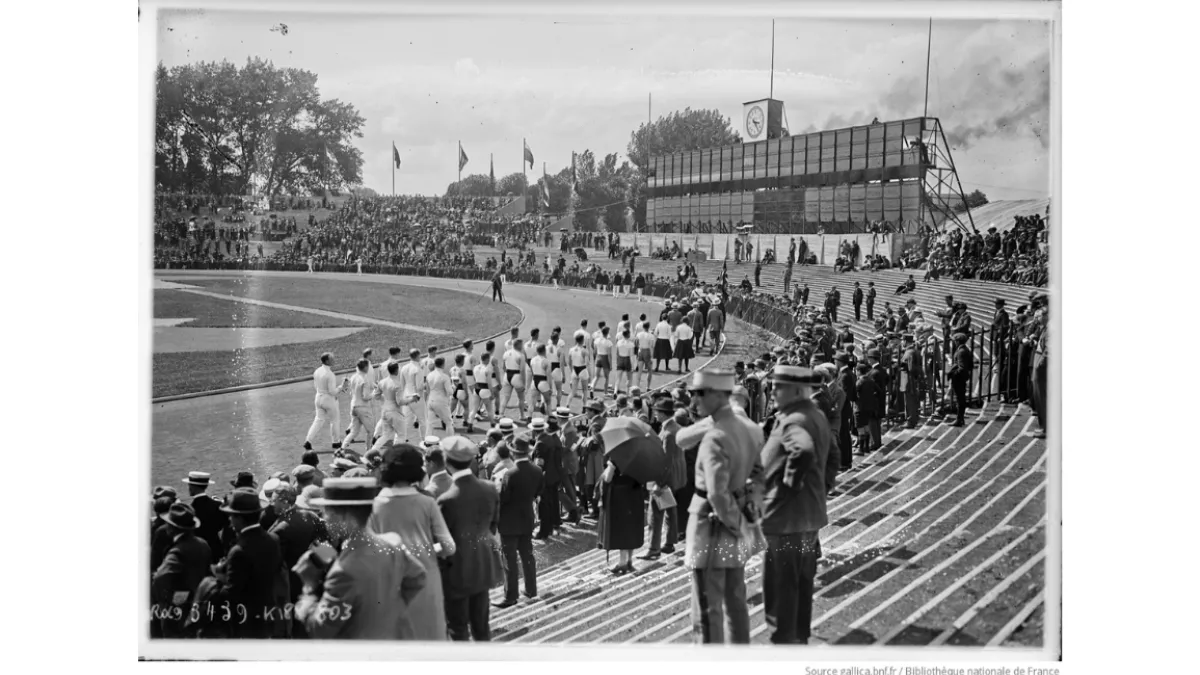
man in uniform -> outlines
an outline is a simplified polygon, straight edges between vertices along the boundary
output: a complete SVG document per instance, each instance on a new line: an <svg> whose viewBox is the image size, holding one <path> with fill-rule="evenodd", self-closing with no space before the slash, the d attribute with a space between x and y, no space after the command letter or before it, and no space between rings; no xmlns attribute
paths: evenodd
<svg viewBox="0 0 1200 675"><path fill-rule="evenodd" d="M854 282L854 288L852 296L852 302L855 314L855 321L861 321L861 306L863 302L864 295L859 282Z"/></svg>
<svg viewBox="0 0 1200 675"><path fill-rule="evenodd" d="M454 388L449 376L444 370L445 361L444 357L436 356L433 362L433 369L429 374L426 380L429 392L429 397L427 403L428 418L426 422L426 431L432 431L434 419L440 420L445 429L447 435L453 435L455 431L454 422L450 412L454 394Z"/></svg>
<svg viewBox="0 0 1200 675"><path fill-rule="evenodd" d="M763 582L764 607L767 624L775 629L770 638L773 644L807 644L811 632L812 604L817 566L821 553L818 532L827 522L825 467L830 460L831 431L825 418L812 400L813 389L822 378L807 367L776 366L771 374L772 392L777 409L771 434L761 452L761 461L764 469L763 530L767 540Z"/></svg>
<svg viewBox="0 0 1200 675"><path fill-rule="evenodd" d="M313 449L312 442L322 435L328 432L332 449L339 450L342 444L333 436L340 425L340 411L337 398L345 389L346 383L339 387L333 368L333 355L326 351L320 357L321 364L313 373L315 393L314 403L315 413L314 420L308 432L304 446L305 451Z"/></svg>
<svg viewBox="0 0 1200 675"><path fill-rule="evenodd" d="M728 370L706 369L696 373L689 391L700 415L712 417L709 422L685 429L700 437L695 473L695 490L690 504L685 563L693 572L691 596L693 626L697 640L703 643L724 643L727 622L730 642L737 644L749 644L749 623L745 584L745 563L753 552L747 540L750 518L757 517L753 496L762 486L762 469L759 454L763 441L762 430L744 415L736 413L729 400L736 384L734 373ZM687 447L686 441L680 440L681 447Z"/></svg>
<svg viewBox="0 0 1200 675"><path fill-rule="evenodd" d="M404 424L404 419L401 413L402 395L399 373L399 362L392 362L387 365L388 377L381 382L379 386L382 403L381 416L377 426L375 443L370 450L381 451L385 444L400 438Z"/></svg>

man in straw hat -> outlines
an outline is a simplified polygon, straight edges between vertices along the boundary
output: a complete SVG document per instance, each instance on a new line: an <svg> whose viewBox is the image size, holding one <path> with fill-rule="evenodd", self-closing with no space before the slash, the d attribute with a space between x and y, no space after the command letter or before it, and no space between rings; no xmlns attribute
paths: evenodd
<svg viewBox="0 0 1200 675"><path fill-rule="evenodd" d="M220 510L228 515L231 528L236 537L225 559L212 569L218 583L211 602L219 608L227 602L232 609L227 624L231 638L268 638L271 624L267 619L272 610L276 610L275 585L283 570L281 548L277 538L260 527L260 518L263 508L259 496L253 488L234 489Z"/></svg>
<svg viewBox="0 0 1200 675"><path fill-rule="evenodd" d="M305 586L295 608L296 616L312 639L352 639L383 640L414 639L413 627L408 616L408 605L426 584L426 572L421 562L399 544L399 537L390 538L372 533L367 527L379 489L377 478L330 478L323 483L323 497L311 500L313 504L323 508L331 533L343 543L333 560L324 559L322 549L310 550L301 557L294 570Z"/></svg>
<svg viewBox="0 0 1200 675"><path fill-rule="evenodd" d="M157 620L164 638L183 638L184 622L199 584L208 573L212 560L210 545L195 535L201 523L190 505L176 501L161 518L171 543L162 562L153 573L151 585L151 599L154 604L152 617Z"/></svg>
<svg viewBox="0 0 1200 675"><path fill-rule="evenodd" d="M191 498L190 505L195 513L196 519L199 524L196 535L205 541L209 546L214 559L218 559L224 555L224 549L221 544L220 534L227 524L227 519L220 509L221 503L207 494L207 490L211 483L211 476L208 472L191 471L182 482L187 485L188 493Z"/></svg>
<svg viewBox="0 0 1200 675"><path fill-rule="evenodd" d="M538 502L538 512L539 528L536 537L543 540L549 538L562 524L559 490L565 473L563 458L564 451L560 438L555 434L547 432L549 426L545 419L535 417L529 425L530 435L529 442L533 445L532 458L534 462L543 472L542 486Z"/></svg>
<svg viewBox="0 0 1200 675"><path fill-rule="evenodd" d="M457 548L443 577L447 626L451 639L457 641L490 641L488 590L502 580L493 566L493 552L498 553L496 537L499 523L499 493L492 483L477 479L470 470L478 449L466 437L452 436L442 440L442 447L454 484L437 501L450 534L456 543Z"/></svg>
<svg viewBox="0 0 1200 675"><path fill-rule="evenodd" d="M806 644L810 635L814 584L820 552L818 532L827 522L825 465L830 459L831 433L828 423L812 399L814 388L821 384L822 376L808 368L793 366L776 366L771 373L772 394L777 407L775 424L761 454L765 477L762 526L768 545L764 565L764 606L767 624L775 628L770 640L776 644Z"/></svg>
<svg viewBox="0 0 1200 675"><path fill-rule="evenodd" d="M745 541L748 518L754 515L748 481L761 485L762 466L758 455L763 442L761 428L733 409L730 400L735 384L735 375L731 370L706 369L695 373L690 392L700 414L710 418L710 424L696 426L702 435L697 454L694 493L690 504L685 563L693 570L691 611L696 640L705 643L723 643L728 622L729 641L736 644L749 644L749 623L745 584L745 564L754 551Z"/></svg>

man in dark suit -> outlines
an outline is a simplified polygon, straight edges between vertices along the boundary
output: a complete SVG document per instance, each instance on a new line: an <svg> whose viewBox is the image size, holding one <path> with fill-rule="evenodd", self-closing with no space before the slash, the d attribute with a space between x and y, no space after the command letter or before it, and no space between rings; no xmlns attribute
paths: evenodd
<svg viewBox="0 0 1200 675"><path fill-rule="evenodd" d="M278 539L262 529L259 520L263 509L257 493L251 488L239 488L234 490L221 510L229 516L230 525L236 537L225 559L212 569L217 580L213 603L219 609L227 602L231 613L226 621L232 638L268 638L271 626L268 613L275 608L275 585L282 569L282 553Z"/></svg>
<svg viewBox="0 0 1200 675"><path fill-rule="evenodd" d="M448 559L448 567L442 570L446 619L451 639L457 641L490 641L488 592L493 582L493 554L499 521L499 494L493 484L479 480L471 473L471 464L478 454L475 446L462 436L443 439L447 467L455 484L437 500L450 534L458 545L455 554Z"/></svg>
<svg viewBox="0 0 1200 675"><path fill-rule="evenodd" d="M904 400L904 406L907 418L906 427L911 429L916 427L918 422L921 402L921 387L925 380L921 355L916 348L914 334L907 333L903 335L904 350L900 363L902 381L900 387L902 391Z"/></svg>
<svg viewBox="0 0 1200 675"><path fill-rule="evenodd" d="M876 450L880 448L882 444L881 438L882 434L880 420L888 414L887 399L890 388L891 380L883 363L880 349L870 349L867 355L867 360L870 366L868 377L877 385L876 403L877 417L871 421L870 429L872 444L872 449Z"/></svg>
<svg viewBox="0 0 1200 675"><path fill-rule="evenodd" d="M996 364L996 370L1001 389L1004 393L1005 398L1010 398L1012 394L1006 390L1009 379L1009 369L1011 365L1009 355L1010 349L1008 340L1010 331L1011 321L1005 307L1005 299L996 297L995 302L996 309L992 323L990 339L990 353Z"/></svg>
<svg viewBox="0 0 1200 675"><path fill-rule="evenodd" d="M963 426L966 407L967 386L974 366L973 355L967 344L968 336L963 333L955 333L952 338L956 346L956 350L953 356L953 364L949 372L954 400L956 419L952 426Z"/></svg>
<svg viewBox="0 0 1200 675"><path fill-rule="evenodd" d="M296 488L290 484L282 484L273 491L272 499L277 515L268 532L277 538L280 544L283 563L291 576L290 601L295 603L300 594L301 586L299 578L291 571L305 551L318 541L329 541L330 537L325 521L312 510L298 508L295 503L297 495Z"/></svg>
<svg viewBox="0 0 1200 675"><path fill-rule="evenodd" d="M506 595L504 601L496 604L499 609L516 605L518 601L518 554L520 559L527 597L532 598L537 596L535 560L532 547L532 537L534 526L534 500L540 495L544 495L544 471L530 461L530 434L522 433L514 438L512 451L516 466L504 472L500 479L499 531L506 563Z"/></svg>
<svg viewBox="0 0 1200 675"><path fill-rule="evenodd" d="M876 440L879 421L883 413L880 401L882 394L877 383L870 375L870 367L866 362L858 363L856 387L857 399L855 414L855 421L858 431L858 455L877 449Z"/></svg>
<svg viewBox="0 0 1200 675"><path fill-rule="evenodd" d="M873 315L877 292L874 286L874 282L870 281L868 284L868 288L865 296L867 316L868 321L874 321L874 316Z"/></svg>
<svg viewBox="0 0 1200 675"><path fill-rule="evenodd" d="M192 470L183 482L187 487L191 500L190 504L199 524L195 534L208 543L214 560L223 557L225 550L222 545L220 533L227 525L228 518L220 509L221 503L206 493L212 479L209 473Z"/></svg>
<svg viewBox="0 0 1200 675"><path fill-rule="evenodd" d="M854 406L857 402L857 381L850 355L845 352L838 352L834 357L834 362L838 369L836 380L846 394L842 412L840 428L831 430L838 436L838 443L839 457L830 457L828 461L839 463L840 469L844 471L852 468L852 452L851 441L852 431L857 428L854 416Z"/></svg>
<svg viewBox="0 0 1200 675"><path fill-rule="evenodd" d="M208 574L211 563L211 552L207 543L194 535L199 523L191 506L177 501L162 517L167 534L171 536L171 544L162 562L153 574L151 598L156 610L153 615L159 622L162 637L176 639L184 637L183 626L196 591L202 579Z"/></svg>
<svg viewBox="0 0 1200 675"><path fill-rule="evenodd" d="M861 306L863 302L864 295L859 282L854 282L854 290L852 296L852 302L854 309L856 322L861 320Z"/></svg>
<svg viewBox="0 0 1200 675"><path fill-rule="evenodd" d="M543 540L548 539L556 529L561 528L561 514L559 502L559 490L563 474L563 446L557 435L546 433L548 425L544 419L536 418L530 422L531 440L533 447L533 463L541 469L543 476L542 487L538 504L538 516L539 524L537 538Z"/></svg>

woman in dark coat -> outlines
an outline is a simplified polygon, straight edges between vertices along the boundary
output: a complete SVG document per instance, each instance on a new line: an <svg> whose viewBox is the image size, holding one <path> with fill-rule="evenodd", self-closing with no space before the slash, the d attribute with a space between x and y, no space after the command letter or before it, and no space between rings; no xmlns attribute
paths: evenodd
<svg viewBox="0 0 1200 675"><path fill-rule="evenodd" d="M645 486L623 474L613 463L608 462L599 484L601 513L598 530L600 534L600 548L607 551L619 550L619 563L610 570L615 576L633 572L632 555L634 550L641 548L644 542L645 517L647 492Z"/></svg>

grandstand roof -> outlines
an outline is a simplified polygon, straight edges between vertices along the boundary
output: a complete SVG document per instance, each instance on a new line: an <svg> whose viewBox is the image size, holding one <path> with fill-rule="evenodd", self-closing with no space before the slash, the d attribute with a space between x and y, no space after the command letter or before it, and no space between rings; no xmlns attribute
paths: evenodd
<svg viewBox="0 0 1200 675"><path fill-rule="evenodd" d="M1006 200L991 202L981 207L972 210L971 215L977 229L981 232L986 232L989 227L994 226L1001 232L1012 228L1015 216L1027 216L1037 214L1044 216L1051 200L1047 198L1040 199L1016 200Z"/></svg>

